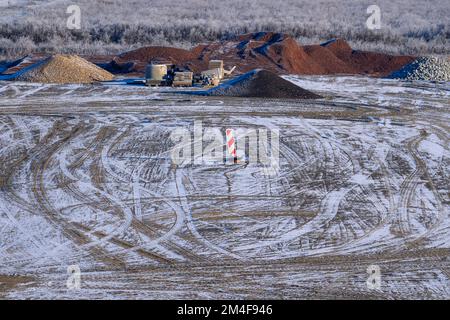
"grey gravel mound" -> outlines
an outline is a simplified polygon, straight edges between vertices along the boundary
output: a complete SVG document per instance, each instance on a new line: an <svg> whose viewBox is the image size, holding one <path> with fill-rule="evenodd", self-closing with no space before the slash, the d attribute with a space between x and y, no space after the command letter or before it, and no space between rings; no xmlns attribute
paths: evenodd
<svg viewBox="0 0 450 320"><path fill-rule="evenodd" d="M300 87L292 83L269 71L261 69L256 69L239 76L220 85L205 92L204 95L213 96L247 97L272 98L297 99L314 99L321 98L321 96Z"/></svg>
<svg viewBox="0 0 450 320"><path fill-rule="evenodd" d="M434 57L421 57L410 63L406 65L397 71L396 71L387 77L393 79L418 80L439 81L450 81L450 62L446 61L446 60Z"/></svg>

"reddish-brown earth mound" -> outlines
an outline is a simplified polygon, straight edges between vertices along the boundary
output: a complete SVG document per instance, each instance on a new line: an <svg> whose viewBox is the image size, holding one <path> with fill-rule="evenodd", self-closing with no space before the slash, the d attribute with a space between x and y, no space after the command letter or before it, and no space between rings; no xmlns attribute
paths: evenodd
<svg viewBox="0 0 450 320"><path fill-rule="evenodd" d="M307 46L304 46L303 49L309 57L312 60L316 63L317 67L312 72L307 74L355 74L359 73L357 69L353 66L348 64L335 55L334 53L325 47L320 45L311 45Z"/></svg>
<svg viewBox="0 0 450 320"><path fill-rule="evenodd" d="M407 56L396 56L379 53L355 50L352 50L348 43L341 39L337 39L321 45L329 50L338 58L343 61L346 65L351 66L355 69L357 73L384 76L390 73L392 69L394 71L415 60L415 57Z"/></svg>
<svg viewBox="0 0 450 320"><path fill-rule="evenodd" d="M279 74L302 74L311 75L334 74L367 74L377 76L384 76L389 74L416 59L409 56L394 56L385 54L353 50L346 41L339 39L334 39L320 45L313 45L301 46L291 37L285 34L268 32L260 32L236 36L230 39L200 45L189 51L185 50L163 47L147 47L125 53L119 56L121 61L138 61L138 68L143 72L146 62L156 58L165 58L178 65L197 71L204 70L207 66L208 61L212 59L222 59L228 67L236 65L238 73L244 73L257 68L263 68Z"/></svg>
<svg viewBox="0 0 450 320"><path fill-rule="evenodd" d="M222 59L227 64L231 66L236 65L239 72L246 72L256 68L263 68L278 73L305 74L322 74L323 72L317 62L313 60L293 38L279 33L262 32L244 35L241 35L227 41L218 42L214 42L208 45L202 45L191 50L198 55L200 59L207 61L211 59Z"/></svg>
<svg viewBox="0 0 450 320"><path fill-rule="evenodd" d="M320 45L310 45L302 46L298 44L296 40L286 34L267 32L260 32L242 35L225 40L199 45L190 50L166 47L144 47L115 56L83 56L87 60L100 65L114 60L118 65L127 65L134 62L130 75L142 76L149 61L162 59L193 71L198 72L206 69L210 59L223 59L227 68L237 66L236 73L244 73L254 69L261 68L280 74L303 74L307 75L340 74L365 74L375 76L386 76L415 60L415 57L407 56L394 56L386 54L353 50L345 40L339 39L334 39Z"/></svg>
<svg viewBox="0 0 450 320"><path fill-rule="evenodd" d="M177 48L165 47L161 47L145 47L123 53L117 57L117 62L128 62L132 61L137 63L136 69L144 70L147 63L148 63L154 60L162 60L170 62L179 66L188 68L194 71L200 71L205 69L207 65L207 60L206 62L199 60L196 54L191 51Z"/></svg>
<svg viewBox="0 0 450 320"><path fill-rule="evenodd" d="M230 65L237 65L240 72L244 72L256 68L264 68L278 73L303 74L315 75L320 74L369 74L379 76L387 75L404 65L414 60L414 57L404 56L398 56L354 50L342 39L332 40L321 45L300 46L293 38L285 34L265 32L242 35L227 41L213 43L196 47L191 51L203 59L222 59Z"/></svg>
<svg viewBox="0 0 450 320"><path fill-rule="evenodd" d="M154 59L163 58L173 62L193 60L196 56L190 51L182 49L177 48L165 47L143 47L138 49L124 53L118 56L122 59L129 60L135 60L150 61Z"/></svg>

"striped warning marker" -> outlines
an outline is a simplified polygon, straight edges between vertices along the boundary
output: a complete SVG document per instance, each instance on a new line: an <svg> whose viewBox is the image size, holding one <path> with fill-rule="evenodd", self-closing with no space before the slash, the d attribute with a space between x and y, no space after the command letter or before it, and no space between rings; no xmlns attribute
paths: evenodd
<svg viewBox="0 0 450 320"><path fill-rule="evenodd" d="M226 129L226 137L227 147L229 154L233 156L234 160L234 163L238 163L237 162L236 143L234 135L234 130L232 129Z"/></svg>

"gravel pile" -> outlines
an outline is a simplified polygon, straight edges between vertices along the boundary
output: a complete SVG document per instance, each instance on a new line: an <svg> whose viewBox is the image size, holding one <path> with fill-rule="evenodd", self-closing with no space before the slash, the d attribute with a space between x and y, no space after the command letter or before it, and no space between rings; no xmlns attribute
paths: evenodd
<svg viewBox="0 0 450 320"><path fill-rule="evenodd" d="M90 83L98 81L107 81L112 80L114 76L110 73L80 57L73 55L65 55L57 54L43 60L27 67L14 74L12 78L14 80L21 81L47 83Z"/></svg>
<svg viewBox="0 0 450 320"><path fill-rule="evenodd" d="M214 96L247 97L273 98L300 99L312 99L321 98L319 95L304 89L288 81L269 71L261 69L256 69L251 71L226 82L205 92L205 95Z"/></svg>
<svg viewBox="0 0 450 320"><path fill-rule="evenodd" d="M388 78L395 79L418 80L441 81L450 81L450 62L445 60L434 57L421 57L388 76Z"/></svg>

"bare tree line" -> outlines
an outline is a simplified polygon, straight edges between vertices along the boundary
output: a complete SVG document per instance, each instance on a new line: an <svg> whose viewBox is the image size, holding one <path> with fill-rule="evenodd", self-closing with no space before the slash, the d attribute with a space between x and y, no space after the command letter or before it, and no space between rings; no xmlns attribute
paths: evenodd
<svg viewBox="0 0 450 320"><path fill-rule="evenodd" d="M97 1L79 0L75 2L63 0L30 1L18 0L16 5L12 4L2 8L3 14L0 18L0 56L9 57L35 52L61 52L87 54L97 54L116 53L146 45L164 45L189 48L199 43L229 38L236 34L260 31L284 32L294 37L302 44L316 43L335 37L345 38L354 48L401 54L449 54L450 23L448 18L450 3L446 0L421 1L417 0L382 0L376 1L382 12L382 29L370 30L364 25L368 15L365 9L373 2L343 0L339 1L325 0L315 2L304 0L289 0L278 3L271 0L226 0L222 1L184 0L133 0L125 2L114 0L101 0ZM66 9L69 4L78 4L81 10L81 30L69 30L66 26Z"/></svg>

